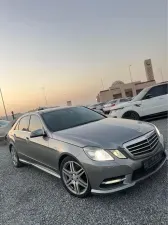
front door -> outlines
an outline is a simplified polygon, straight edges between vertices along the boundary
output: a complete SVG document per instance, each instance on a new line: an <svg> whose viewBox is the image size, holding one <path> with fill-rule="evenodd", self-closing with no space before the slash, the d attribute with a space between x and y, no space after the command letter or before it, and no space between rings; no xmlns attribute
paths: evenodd
<svg viewBox="0 0 168 225"><path fill-rule="evenodd" d="M31 138L29 134L29 144L28 142L29 147L28 156L32 159L36 161L36 163L49 167L51 169L55 169L56 157L55 150L49 148L49 138L47 137L35 137ZM44 129L42 120L41 119L38 115L31 115L29 129L30 132L40 129Z"/></svg>
<svg viewBox="0 0 168 225"><path fill-rule="evenodd" d="M142 106L143 116L155 114L160 113L166 111L167 106L167 102L165 100L166 92L166 84L162 84L164 85L160 85L152 87L146 94L144 97L144 99L142 101Z"/></svg>

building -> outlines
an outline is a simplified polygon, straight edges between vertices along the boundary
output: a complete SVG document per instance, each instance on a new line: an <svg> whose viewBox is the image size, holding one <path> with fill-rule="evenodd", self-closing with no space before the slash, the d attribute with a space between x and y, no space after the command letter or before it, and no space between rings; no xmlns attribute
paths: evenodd
<svg viewBox="0 0 168 225"><path fill-rule="evenodd" d="M106 90L100 91L97 97L97 101L100 102L105 102L114 99L130 97L136 96L139 92L145 88L156 84L156 82L155 80L151 80L149 81L143 82L139 81L130 83L125 83L121 81L116 81Z"/></svg>
<svg viewBox="0 0 168 225"><path fill-rule="evenodd" d="M154 80L154 76L152 64L151 59L148 59L144 61L144 64L146 73L147 81L151 81Z"/></svg>

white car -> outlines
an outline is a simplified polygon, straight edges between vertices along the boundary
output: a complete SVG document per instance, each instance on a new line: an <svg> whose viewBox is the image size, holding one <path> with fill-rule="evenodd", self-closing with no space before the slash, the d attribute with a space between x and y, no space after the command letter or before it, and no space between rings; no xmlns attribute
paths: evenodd
<svg viewBox="0 0 168 225"><path fill-rule="evenodd" d="M0 140L2 139L6 139L5 138L11 128L13 124L12 122L4 120L0 120Z"/></svg>
<svg viewBox="0 0 168 225"><path fill-rule="evenodd" d="M136 120L143 119L155 116L159 116L168 113L168 84L167 82L165 83L161 83L154 86L143 89L133 100L126 103L124 103L114 107L109 116L115 118L123 118L132 119Z"/></svg>
<svg viewBox="0 0 168 225"><path fill-rule="evenodd" d="M103 112L107 114L111 112L110 111L114 108L113 107L121 103L127 102L130 101L128 98L123 98L119 99L116 99L108 101L103 107Z"/></svg>

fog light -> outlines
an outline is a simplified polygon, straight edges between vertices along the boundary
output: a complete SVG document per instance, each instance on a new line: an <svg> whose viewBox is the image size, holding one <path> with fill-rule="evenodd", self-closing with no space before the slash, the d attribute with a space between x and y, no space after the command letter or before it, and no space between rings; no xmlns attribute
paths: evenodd
<svg viewBox="0 0 168 225"><path fill-rule="evenodd" d="M121 178L119 179L115 179L102 182L102 184L107 184L105 185L112 184L119 183L125 180L125 178Z"/></svg>

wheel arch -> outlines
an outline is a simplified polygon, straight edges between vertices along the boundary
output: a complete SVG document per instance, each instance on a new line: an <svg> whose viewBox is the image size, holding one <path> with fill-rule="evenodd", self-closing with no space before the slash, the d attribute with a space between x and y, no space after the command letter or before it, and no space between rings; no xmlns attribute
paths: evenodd
<svg viewBox="0 0 168 225"><path fill-rule="evenodd" d="M60 157L58 163L58 168L60 171L60 167L62 162L65 158L69 156L70 157L74 158L75 160L79 162L79 160L73 155L68 152L64 152Z"/></svg>
<svg viewBox="0 0 168 225"><path fill-rule="evenodd" d="M122 116L122 118L125 118L126 115L131 113L135 113L138 114L139 118L140 116L138 112L134 110L129 110L125 112Z"/></svg>

